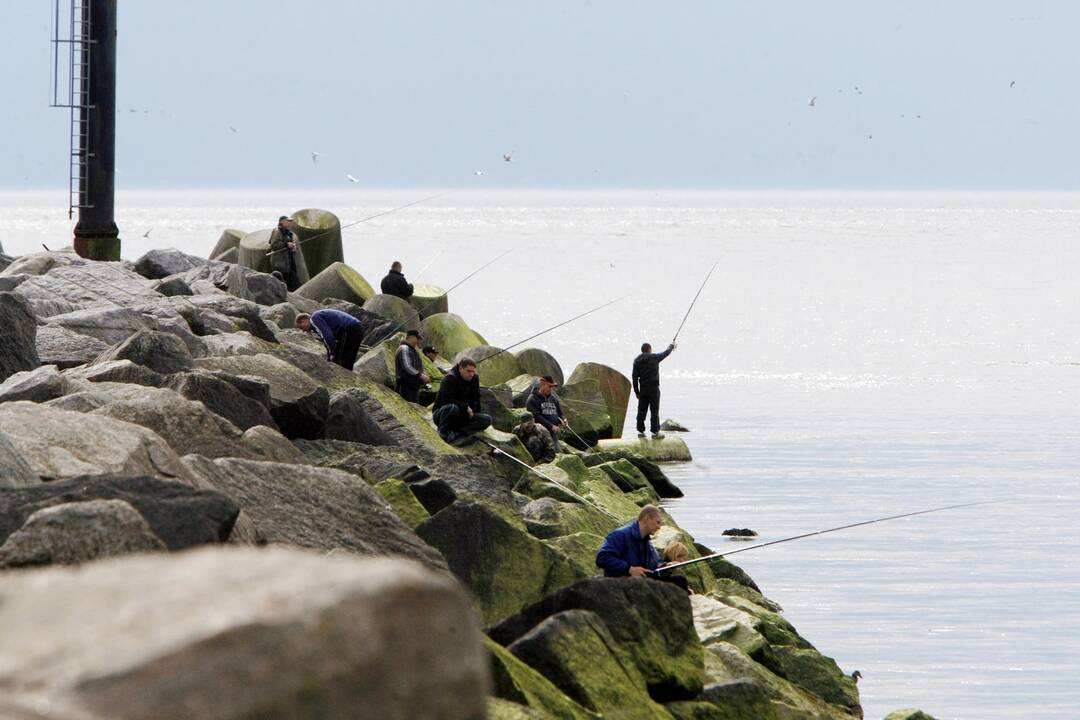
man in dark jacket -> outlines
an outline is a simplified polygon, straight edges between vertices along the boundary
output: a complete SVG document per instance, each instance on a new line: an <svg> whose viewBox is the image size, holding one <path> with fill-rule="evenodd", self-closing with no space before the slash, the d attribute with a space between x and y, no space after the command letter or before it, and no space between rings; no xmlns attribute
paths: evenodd
<svg viewBox="0 0 1080 720"><path fill-rule="evenodd" d="M476 367L476 362L468 358L464 358L447 374L442 378L437 396L433 407L433 420L441 436L447 443L458 444L468 439L471 434L479 432L490 426L492 421L490 416L480 412L479 379Z"/></svg>
<svg viewBox="0 0 1080 720"><path fill-rule="evenodd" d="M278 225L271 234L269 242L271 268L275 271L279 272L289 291L294 291L301 285L297 262L295 254L300 251L298 242L294 232L295 222L290 216L280 216Z"/></svg>
<svg viewBox="0 0 1080 720"><path fill-rule="evenodd" d="M322 341L327 351L327 359L349 370L353 369L363 335L362 323L347 313L333 308L325 308L316 311L310 315L303 313L297 315L295 322L296 327L306 332L312 332Z"/></svg>
<svg viewBox="0 0 1080 720"><path fill-rule="evenodd" d="M565 423L565 419L562 413L560 401L553 391L558 385L551 376L541 376L526 401L526 408L533 416L536 422L548 431L551 435L556 452L560 452L559 439L559 430Z"/></svg>
<svg viewBox="0 0 1080 720"><path fill-rule="evenodd" d="M664 436L660 433L659 404L660 399L659 376L659 363L671 354L676 346L673 342L664 353L653 353L650 343L644 343L641 347L641 354L633 361L632 380L633 389L638 401L636 426L639 439L645 437L645 420L647 412L651 414L650 425L653 438L658 440Z"/></svg>
<svg viewBox="0 0 1080 720"><path fill-rule="evenodd" d="M407 282L402 272L402 264L398 261L394 261L388 273L381 281L381 292L384 294L393 295L406 300L413 295L414 291L413 285Z"/></svg>
<svg viewBox="0 0 1080 720"><path fill-rule="evenodd" d="M655 572L660 565L660 556L649 539L664 525L659 508L652 505L645 505L640 511L637 520L615 530L607 535L596 556L595 564L604 571L605 577L646 577L676 584L689 592L686 576L670 574L659 574Z"/></svg>
<svg viewBox="0 0 1080 720"><path fill-rule="evenodd" d="M419 404L419 392L421 385L430 382L430 377L423 372L422 360L417 349L420 342L420 333L415 330L408 330L405 338L399 346L395 358L396 390L401 397L410 402Z"/></svg>

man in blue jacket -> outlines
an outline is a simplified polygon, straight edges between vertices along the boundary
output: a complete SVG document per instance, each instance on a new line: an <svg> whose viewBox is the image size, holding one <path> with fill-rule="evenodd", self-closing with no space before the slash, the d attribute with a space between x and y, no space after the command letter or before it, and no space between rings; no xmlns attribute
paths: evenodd
<svg viewBox="0 0 1080 720"><path fill-rule="evenodd" d="M295 322L296 327L306 332L312 332L322 341L327 351L327 359L351 371L354 366L363 335L362 323L347 313L333 308L325 308L316 311L310 315L303 313L297 315Z"/></svg>
<svg viewBox="0 0 1080 720"><path fill-rule="evenodd" d="M647 577L677 584L689 593L689 588L685 576L669 574L657 574L656 570L660 565L660 556L651 543L651 538L663 525L662 516L659 509L652 505L645 505L641 510L636 520L609 533L605 539L596 556L596 565L603 570L606 577Z"/></svg>

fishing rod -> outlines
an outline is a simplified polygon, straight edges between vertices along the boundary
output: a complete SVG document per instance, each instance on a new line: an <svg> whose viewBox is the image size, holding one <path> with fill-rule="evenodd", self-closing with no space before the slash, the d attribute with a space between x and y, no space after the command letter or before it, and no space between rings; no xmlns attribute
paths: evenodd
<svg viewBox="0 0 1080 720"><path fill-rule="evenodd" d="M953 505L906 513L860 522L802 534L777 540L754 544L724 553L715 553L698 558L676 563L668 564L651 572L658 573L668 571L706 561L720 559L727 556L751 550L842 530L908 517L942 511L1003 502L998 500Z"/></svg>
<svg viewBox="0 0 1080 720"><path fill-rule="evenodd" d="M451 194L453 191L447 191L422 198L400 206L368 216L364 218L340 226L336 229L332 228L312 236L296 242L297 246L331 233L337 231L339 232L346 229L374 219L388 215L413 206ZM285 251L287 247L265 253L268 257L277 253Z"/></svg>
<svg viewBox="0 0 1080 720"><path fill-rule="evenodd" d="M610 512L592 502L568 488L564 485L510 454L493 444L480 438L480 442L491 448L494 453L500 454L515 462L544 479L552 483L560 488L576 499L592 507L614 520L621 525L622 520Z"/></svg>
<svg viewBox="0 0 1080 720"><path fill-rule="evenodd" d="M416 275L413 280L414 283L418 283L420 278L443 253L445 251L441 248Z"/></svg>
<svg viewBox="0 0 1080 720"><path fill-rule="evenodd" d="M594 447L584 440L570 425L568 421L567 422L564 417L563 426L571 432L578 441L582 443L585 447L587 451L595 453L598 451Z"/></svg>
<svg viewBox="0 0 1080 720"><path fill-rule="evenodd" d="M614 299L555 325L504 348L497 351L477 361L478 365L483 362L497 356L529 341L561 327L615 303L628 296L624 296Z"/></svg>
<svg viewBox="0 0 1080 720"><path fill-rule="evenodd" d="M718 261L713 264L694 297L676 332L671 341L671 344L674 344L685 323L698 299L708 280L718 264Z"/></svg>

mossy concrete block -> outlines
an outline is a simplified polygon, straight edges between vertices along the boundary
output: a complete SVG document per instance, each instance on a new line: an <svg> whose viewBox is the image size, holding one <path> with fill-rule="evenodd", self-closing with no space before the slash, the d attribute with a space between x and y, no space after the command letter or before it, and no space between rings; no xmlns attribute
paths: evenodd
<svg viewBox="0 0 1080 720"><path fill-rule="evenodd" d="M262 229L244 235L239 242L237 264L268 274L272 271L270 252L270 240L273 229Z"/></svg>
<svg viewBox="0 0 1080 720"><path fill-rule="evenodd" d="M528 373L524 373L503 383L511 391L511 400L513 408L524 408L527 402L528 397L537 383L537 376ZM567 411L564 406L564 413Z"/></svg>
<svg viewBox="0 0 1080 720"><path fill-rule="evenodd" d="M234 247L222 252L210 259L221 262L238 263L239 259L239 252L238 247Z"/></svg>
<svg viewBox="0 0 1080 720"><path fill-rule="evenodd" d="M650 437L643 439L632 438L622 439L609 439L601 440L599 444L599 450L603 452L616 450L622 448L656 462L692 462L692 456L684 440L677 437L666 436L661 439L654 439Z"/></svg>
<svg viewBox="0 0 1080 720"><path fill-rule="evenodd" d="M567 380L567 384L571 385L589 379L595 380L598 384L612 422L612 438L621 438L627 412L627 408L632 389L631 381L620 372L608 366L597 363L587 362L578 364Z"/></svg>
<svg viewBox="0 0 1080 720"><path fill-rule="evenodd" d="M860 708L858 691L854 680L842 672L833 659L823 655L815 649L773 645L772 650L779 663L784 677L831 704L847 708L854 711Z"/></svg>
<svg viewBox="0 0 1080 720"><path fill-rule="evenodd" d="M639 454L628 447L615 446L604 449L594 448L582 456L585 463L591 466L620 459L626 459L638 469L648 480L661 498L682 497L683 493L667 476L656 462Z"/></svg>
<svg viewBox="0 0 1080 720"><path fill-rule="evenodd" d="M429 514L417 499L406 484L397 478L390 478L374 485L374 490L390 503L391 507L398 516L410 529L414 529L431 516Z"/></svg>
<svg viewBox="0 0 1080 720"><path fill-rule="evenodd" d="M511 410L500 400L496 389L481 386L480 393L481 412L491 416L493 427L503 432L512 433L514 427L520 423L520 413ZM506 386L496 386L504 388Z"/></svg>
<svg viewBox="0 0 1080 720"><path fill-rule="evenodd" d="M566 503L547 496L530 502L520 510L530 533L536 537L546 539L582 532L587 532L601 537L618 527L618 523L591 507L578 503Z"/></svg>
<svg viewBox="0 0 1080 720"><path fill-rule="evenodd" d="M408 300L409 304L416 310L422 320L432 315L449 312L448 296L443 289L434 285L414 283L414 293ZM436 346L441 352L442 346Z"/></svg>
<svg viewBox="0 0 1080 720"><path fill-rule="evenodd" d="M918 709L912 708L907 708L894 711L885 717L884 720L935 720L934 717Z"/></svg>
<svg viewBox="0 0 1080 720"><path fill-rule="evenodd" d="M645 475L626 459L620 459L613 461L607 462L594 466L598 470L604 472L622 491L628 493L639 489L646 488L650 491L655 492Z"/></svg>
<svg viewBox="0 0 1080 720"><path fill-rule="evenodd" d="M343 262L343 255L340 222L336 215L328 211L319 209L303 209L292 214L296 224L296 233L308 272L312 276L317 275L332 264Z"/></svg>
<svg viewBox="0 0 1080 720"><path fill-rule="evenodd" d="M218 259L219 256L231 250L235 250L238 252L239 246L243 238L248 234L246 231L230 228L224 230L218 240L213 249L208 256L211 259Z"/></svg>
<svg viewBox="0 0 1080 720"><path fill-rule="evenodd" d="M415 309L406 301L396 296L383 294L376 294L363 303L363 308L395 323L400 331L420 330L420 318Z"/></svg>
<svg viewBox="0 0 1080 720"><path fill-rule="evenodd" d="M369 283L354 269L342 262L333 262L318 273L296 290L296 294L320 303L330 298L340 299L361 306L376 294Z"/></svg>
<svg viewBox="0 0 1080 720"><path fill-rule="evenodd" d="M540 711L531 709L513 702L494 697L488 697L486 703L486 720L546 720L552 716Z"/></svg>
<svg viewBox="0 0 1080 720"><path fill-rule="evenodd" d="M443 552L452 571L471 592L476 601L485 624L498 622L557 589L580 579L580 572L560 554L512 524L487 506L474 502L456 502L436 514L416 528L416 533L430 545Z"/></svg>
<svg viewBox="0 0 1080 720"><path fill-rule="evenodd" d="M439 313L430 315L424 318L421 324L421 333L424 339L424 345L434 345L443 357L451 358L466 349L488 344L481 336L469 327L461 317L452 313Z"/></svg>
<svg viewBox="0 0 1080 720"><path fill-rule="evenodd" d="M744 716L738 716L730 714L724 709L704 701L679 701L677 702L667 703L663 706L676 720L741 720ZM761 720L761 716L754 716L753 720Z"/></svg>
<svg viewBox="0 0 1080 720"><path fill-rule="evenodd" d="M515 353L523 372L535 377L550 375L560 386L564 383L564 375L561 367L553 355L544 350L537 348L526 348Z"/></svg>
<svg viewBox="0 0 1080 720"><path fill-rule="evenodd" d="M453 360L454 364L465 358L469 358L477 362L477 369L483 385L488 386L498 385L514 378L522 374L522 370L515 356L510 352L504 352L499 348L487 345L481 345L462 350L455 355Z"/></svg>
<svg viewBox="0 0 1080 720"><path fill-rule="evenodd" d="M510 651L485 637L485 644L490 655L494 697L543 713L539 717L566 720L591 720L600 716L587 710L572 700L545 677L513 655Z"/></svg>
<svg viewBox="0 0 1080 720"><path fill-rule="evenodd" d="M613 421L599 383L591 378L576 382L568 383L557 390L564 414L571 428L586 442L594 446L599 439L615 437Z"/></svg>

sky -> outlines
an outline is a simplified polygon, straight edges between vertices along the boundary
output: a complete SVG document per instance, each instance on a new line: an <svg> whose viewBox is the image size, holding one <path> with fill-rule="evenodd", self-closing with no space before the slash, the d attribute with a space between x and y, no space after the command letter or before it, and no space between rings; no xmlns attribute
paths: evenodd
<svg viewBox="0 0 1080 720"><path fill-rule="evenodd" d="M1080 3L1057 0L941 0L880 1L732 0L525 2L510 0L368 2L353 0L323 0L305 5L283 0L189 0L183 4L121 1L118 12L117 189L349 187L351 174L361 188L473 188L932 189L1080 190L1080 148L1072 133L1080 124L1080 102L1075 91L1080 61L1074 46ZM0 12L6 34L1 75L6 92L0 115L0 190L66 188L69 112L49 107L52 0L6 0Z"/></svg>

